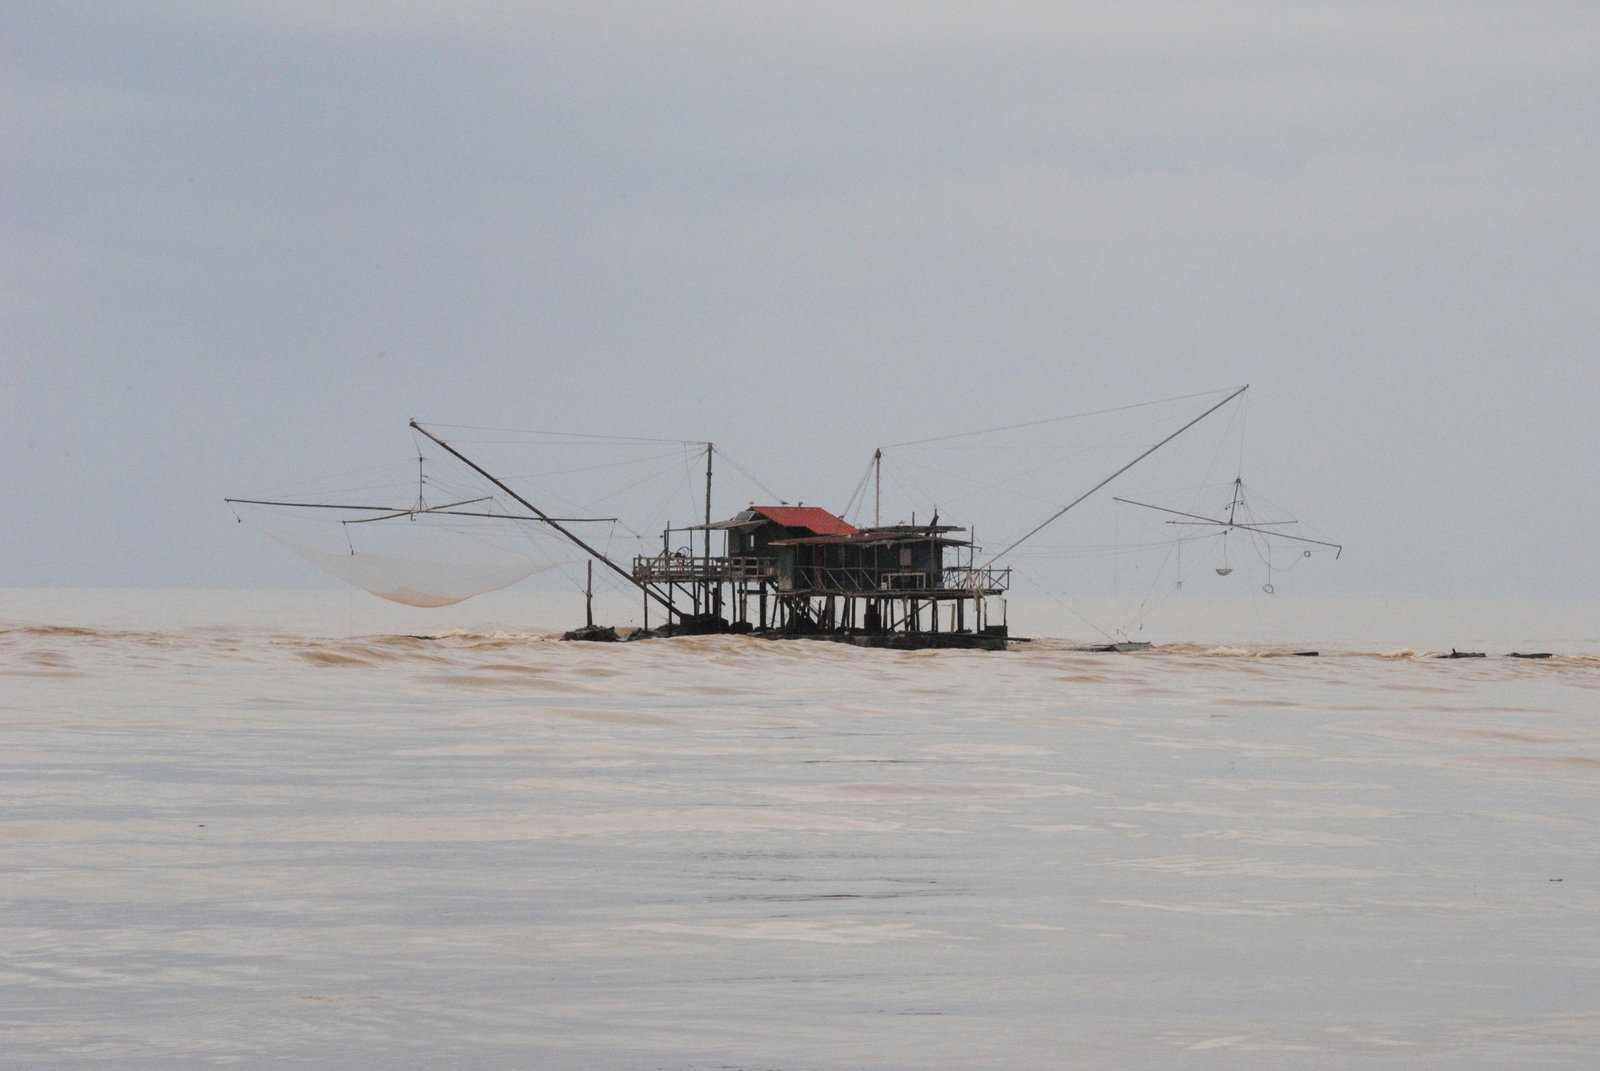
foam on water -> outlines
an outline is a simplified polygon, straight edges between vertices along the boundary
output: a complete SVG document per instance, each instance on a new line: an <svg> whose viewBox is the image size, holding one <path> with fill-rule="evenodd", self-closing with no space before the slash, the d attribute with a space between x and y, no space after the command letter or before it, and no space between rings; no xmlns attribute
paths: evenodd
<svg viewBox="0 0 1600 1071"><path fill-rule="evenodd" d="M0 605L0 898L0 1063L32 1067L518 1066L572 1068L1587 1067L1600 1037L1600 724L1593 716L1600 664L1578 625L1502 641L1573 639L1552 660L1393 658L1395 637L1304 628L1284 643L1206 629L1127 655L1073 652L1083 640L1043 639L1006 653L873 651L833 644L709 637L617 645L563 644L505 614L361 630L342 598L145 593L133 601L11 592ZM1416 649L1443 651L1438 621Z"/></svg>

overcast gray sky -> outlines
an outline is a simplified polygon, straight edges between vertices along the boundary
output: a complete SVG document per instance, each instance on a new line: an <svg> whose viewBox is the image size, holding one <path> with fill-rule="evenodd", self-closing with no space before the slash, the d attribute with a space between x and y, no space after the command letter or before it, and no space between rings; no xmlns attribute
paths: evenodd
<svg viewBox="0 0 1600 1071"><path fill-rule="evenodd" d="M263 586L304 583L304 567L238 530L219 499L410 453L406 419L710 438L793 498L842 504L874 444L1251 382L1249 478L1349 546L1322 593L1595 597L1600 516L1600 5L1586 2L888 4L192 3L22 1L0 12L5 152L1 276L0 585Z"/></svg>

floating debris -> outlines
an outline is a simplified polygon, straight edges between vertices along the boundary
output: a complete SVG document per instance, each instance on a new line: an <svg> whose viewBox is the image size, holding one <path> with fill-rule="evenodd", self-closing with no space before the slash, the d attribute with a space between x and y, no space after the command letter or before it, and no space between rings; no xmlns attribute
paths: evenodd
<svg viewBox="0 0 1600 1071"><path fill-rule="evenodd" d="M1485 652L1463 652L1452 648L1448 654L1442 654L1435 656L1442 659L1459 659L1482 658L1486 657Z"/></svg>
<svg viewBox="0 0 1600 1071"><path fill-rule="evenodd" d="M1552 652L1511 652L1507 657L1523 659L1548 659L1553 657Z"/></svg>

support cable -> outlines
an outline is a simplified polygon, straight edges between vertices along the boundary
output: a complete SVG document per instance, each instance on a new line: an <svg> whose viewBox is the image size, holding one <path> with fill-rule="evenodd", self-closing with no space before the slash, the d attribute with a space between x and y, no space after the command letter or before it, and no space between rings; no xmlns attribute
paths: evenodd
<svg viewBox="0 0 1600 1071"><path fill-rule="evenodd" d="M886 448L907 447L1014 430L1018 430L1090 417L1110 414L1198 398L1214 396L1218 391L1204 392L1079 413L1003 426L890 444ZM1229 400L1245 389L1241 388L1229 395Z"/></svg>
<svg viewBox="0 0 1600 1071"><path fill-rule="evenodd" d="M989 559L985 564L989 566L1080 503L1220 408L1242 395L1249 389L1247 384L1237 389L1146 450L1049 517Z"/></svg>
<svg viewBox="0 0 1600 1071"><path fill-rule="evenodd" d="M714 447L715 453L740 473L766 495L775 500L779 498L778 494L763 483L752 474L748 470L719 447Z"/></svg>

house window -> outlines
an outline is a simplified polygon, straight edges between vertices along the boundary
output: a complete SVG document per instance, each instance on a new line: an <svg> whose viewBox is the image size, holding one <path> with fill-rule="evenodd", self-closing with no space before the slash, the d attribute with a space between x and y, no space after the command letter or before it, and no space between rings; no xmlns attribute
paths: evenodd
<svg viewBox="0 0 1600 1071"><path fill-rule="evenodd" d="M913 549L909 546L900 548L900 566L903 568L909 568L913 563Z"/></svg>

